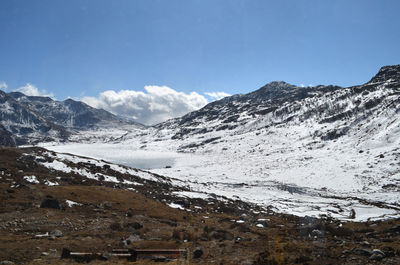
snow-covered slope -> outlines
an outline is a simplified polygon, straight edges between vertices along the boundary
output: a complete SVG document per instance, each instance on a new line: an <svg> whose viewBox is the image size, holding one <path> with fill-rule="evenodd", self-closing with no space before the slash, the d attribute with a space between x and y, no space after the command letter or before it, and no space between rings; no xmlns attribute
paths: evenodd
<svg viewBox="0 0 400 265"><path fill-rule="evenodd" d="M126 155L133 151L146 153L167 152L176 154L173 163L153 168L153 172L184 180L193 191L202 191L253 202L278 211L302 215L326 215L338 218L364 220L373 217L398 216L400 207L399 193L400 189L400 122L399 118L400 102L400 65L383 67L370 81L362 85L344 88L333 86L299 87L282 82L273 82L249 94L237 95L214 102L197 111L144 130L124 134L114 131L112 144L102 145L100 149L92 145L91 153L100 158L108 158L112 155L115 162L121 149ZM75 145L50 147L58 151L68 151L86 155L88 145ZM137 157L132 156L131 165Z"/></svg>

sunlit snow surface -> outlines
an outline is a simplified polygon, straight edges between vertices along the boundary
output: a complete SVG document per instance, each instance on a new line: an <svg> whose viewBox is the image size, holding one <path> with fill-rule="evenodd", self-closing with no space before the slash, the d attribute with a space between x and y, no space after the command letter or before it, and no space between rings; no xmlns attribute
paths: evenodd
<svg viewBox="0 0 400 265"><path fill-rule="evenodd" d="M318 143L307 140L309 129L306 125L293 126L289 132L285 127L227 136L222 140L199 149L194 153L180 153L176 152L178 146L184 144L158 135L158 141L154 141L152 133L144 137L133 136L122 143L74 144L45 146L49 149L58 152L70 153L102 159L110 162L139 167L144 164L155 173L179 179L174 184L189 186L194 193L181 194L183 196L207 198L206 193L242 200L273 208L277 211L302 216L318 216L325 215L341 219L349 219L352 210L356 211L355 221L393 217L399 214L397 206L400 202L397 189L382 189L384 185L392 184L399 185L400 175L398 171L398 157L389 154L399 143L397 139L386 139L385 136L364 142L356 142L346 136L342 137L337 140ZM385 154L384 158L379 158L380 154ZM56 166L63 170L62 164Z"/></svg>

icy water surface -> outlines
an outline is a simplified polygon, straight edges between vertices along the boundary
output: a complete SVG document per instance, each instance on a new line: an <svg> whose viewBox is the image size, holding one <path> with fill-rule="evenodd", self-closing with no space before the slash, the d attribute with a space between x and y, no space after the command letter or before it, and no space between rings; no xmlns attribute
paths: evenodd
<svg viewBox="0 0 400 265"><path fill-rule="evenodd" d="M124 165L140 169L158 169L167 167L171 167L175 164L176 160L179 156L179 154L171 152L161 152L137 150L129 146L106 144L69 144L71 145L55 146L46 146L47 149L63 153L68 153L100 159L110 162Z"/></svg>

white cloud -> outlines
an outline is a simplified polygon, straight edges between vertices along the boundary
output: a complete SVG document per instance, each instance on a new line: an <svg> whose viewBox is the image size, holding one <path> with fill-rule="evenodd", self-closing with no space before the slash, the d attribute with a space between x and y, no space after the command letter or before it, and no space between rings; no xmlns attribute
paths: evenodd
<svg viewBox="0 0 400 265"><path fill-rule="evenodd" d="M53 97L55 96L51 93L47 93L47 91L45 90L39 90L37 87L30 83L27 83L26 85L19 88L16 91L20 92L28 96L42 96Z"/></svg>
<svg viewBox="0 0 400 265"><path fill-rule="evenodd" d="M96 108L102 108L115 114L135 119L138 122L149 125L153 125L171 118L179 117L189 112L199 109L208 103L208 100L203 96L195 92L188 94L181 92L179 92L166 86L145 86L145 92L130 90L122 90L117 92L112 90L104 91L97 97L85 97L81 100L89 105Z"/></svg>
<svg viewBox="0 0 400 265"><path fill-rule="evenodd" d="M5 83L7 82L2 81L4 82L0 82L0 89L6 91L8 87L9 86Z"/></svg>
<svg viewBox="0 0 400 265"><path fill-rule="evenodd" d="M203 93L210 97L216 100L222 99L222 98L226 97L231 96L231 95L225 92L207 92Z"/></svg>

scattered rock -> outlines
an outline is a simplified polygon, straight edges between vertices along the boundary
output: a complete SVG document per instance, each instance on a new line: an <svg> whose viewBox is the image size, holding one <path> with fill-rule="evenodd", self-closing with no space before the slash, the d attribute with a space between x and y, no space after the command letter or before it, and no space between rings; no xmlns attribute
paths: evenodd
<svg viewBox="0 0 400 265"><path fill-rule="evenodd" d="M371 255L370 258L372 260L380 261L381 260L385 257L379 254L374 253L374 254Z"/></svg>
<svg viewBox="0 0 400 265"><path fill-rule="evenodd" d="M214 240L224 241L227 240L229 241L234 239L234 238L233 234L227 231L223 230L218 230L210 233L210 238Z"/></svg>
<svg viewBox="0 0 400 265"><path fill-rule="evenodd" d="M313 231L312 229L311 236L318 237L322 237L324 236L324 232L323 232L320 230L314 229Z"/></svg>
<svg viewBox="0 0 400 265"><path fill-rule="evenodd" d="M370 244L368 241L364 241L360 243L362 244L360 245L367 246L367 247L371 245Z"/></svg>
<svg viewBox="0 0 400 265"><path fill-rule="evenodd" d="M185 208L190 208L190 201L186 199L181 199L183 200L176 200L172 202L179 205L180 205Z"/></svg>
<svg viewBox="0 0 400 265"><path fill-rule="evenodd" d="M392 227L388 230L391 232L400 233L400 225L397 225Z"/></svg>
<svg viewBox="0 0 400 265"><path fill-rule="evenodd" d="M309 257L307 256L306 256L303 255L303 256L298 257L295 259L295 263L308 264L306 263L313 260Z"/></svg>
<svg viewBox="0 0 400 265"><path fill-rule="evenodd" d="M50 232L50 236L61 237L63 236L62 232L60 230L56 229Z"/></svg>
<svg viewBox="0 0 400 265"><path fill-rule="evenodd" d="M386 257L385 253L378 249L374 249L372 252L372 255L370 257L371 260L374 260L379 261Z"/></svg>
<svg viewBox="0 0 400 265"><path fill-rule="evenodd" d="M268 225L268 223L266 219L260 219L258 220L257 221L257 225L260 224L264 227L267 227Z"/></svg>
<svg viewBox="0 0 400 265"><path fill-rule="evenodd" d="M121 231L123 230L121 224L117 222L113 222L115 223L111 223L109 227L111 227L109 228L115 231Z"/></svg>
<svg viewBox="0 0 400 265"><path fill-rule="evenodd" d="M164 256L162 256L156 255L158 256L152 256L151 260L157 262L164 262L168 259Z"/></svg>
<svg viewBox="0 0 400 265"><path fill-rule="evenodd" d="M349 216L349 219L355 219L356 215L356 213L354 209L351 209Z"/></svg>
<svg viewBox="0 0 400 265"><path fill-rule="evenodd" d="M128 228L132 228L136 230L138 230L144 227L143 226L141 223L137 222L130 222L132 223L127 223L124 225Z"/></svg>
<svg viewBox="0 0 400 265"><path fill-rule="evenodd" d="M129 237L123 240L122 241L122 242L125 247L129 245L134 242L138 242L142 240L139 235L130 235Z"/></svg>
<svg viewBox="0 0 400 265"><path fill-rule="evenodd" d="M361 255L368 256L372 255L372 252L366 249L359 248L355 248L354 250L353 248L353 253L357 255Z"/></svg>
<svg viewBox="0 0 400 265"><path fill-rule="evenodd" d="M128 211L127 213L126 211L126 217L130 217L129 218L133 216L132 212Z"/></svg>
<svg viewBox="0 0 400 265"><path fill-rule="evenodd" d="M199 248L197 248L193 253L193 258L197 259L201 257L203 255L203 251Z"/></svg>
<svg viewBox="0 0 400 265"><path fill-rule="evenodd" d="M108 209L112 208L112 204L110 202L106 201L107 202L102 203L100 207L103 208L108 208Z"/></svg>
<svg viewBox="0 0 400 265"><path fill-rule="evenodd" d="M15 263L11 261L3 260L5 261L1 261L0 264L1 265L12 265Z"/></svg>

